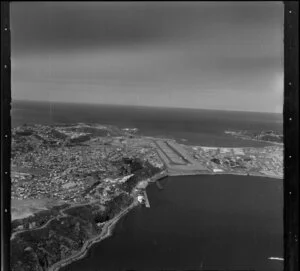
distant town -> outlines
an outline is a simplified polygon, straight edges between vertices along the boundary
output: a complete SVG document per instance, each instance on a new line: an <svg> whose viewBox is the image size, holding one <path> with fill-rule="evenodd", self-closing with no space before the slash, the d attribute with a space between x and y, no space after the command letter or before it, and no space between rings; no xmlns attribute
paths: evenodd
<svg viewBox="0 0 300 271"><path fill-rule="evenodd" d="M224 131L235 137L274 142L270 146L259 148L248 147L242 148L223 148L211 146L195 146L180 144L172 139L142 136L136 128L120 128L109 125L79 123L72 125L23 125L12 130L11 192L12 202L11 270L56 270L78 258L83 257L91 244L102 240L111 234L111 229L118 219L132 208L142 204L150 207L145 189L150 182L159 182L159 179L167 176L208 174L234 174L275 178L283 179L283 152L282 135L274 132L262 131L255 134L245 131Z"/></svg>

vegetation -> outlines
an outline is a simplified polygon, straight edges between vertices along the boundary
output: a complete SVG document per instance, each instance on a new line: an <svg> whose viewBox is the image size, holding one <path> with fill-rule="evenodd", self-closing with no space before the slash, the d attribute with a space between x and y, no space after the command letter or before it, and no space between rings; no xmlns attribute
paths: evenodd
<svg viewBox="0 0 300 271"><path fill-rule="evenodd" d="M27 217L22 219L17 219L12 221L11 226L12 232L18 229L16 227L23 226L22 230L23 229L28 229L32 227L39 227L46 223L46 222L52 218L56 217L59 213L60 210L65 208L70 205L68 204L62 204L64 205L55 206L50 209L46 210L43 210L36 213L32 216Z"/></svg>
<svg viewBox="0 0 300 271"><path fill-rule="evenodd" d="M132 189L141 181L145 179L149 178L156 174L160 172L160 169L153 166L147 161L143 163L143 166L139 160L136 160L133 164L133 168L131 168L131 172L134 173L134 176L130 177L126 182L121 185L121 189L129 193L131 193Z"/></svg>
<svg viewBox="0 0 300 271"><path fill-rule="evenodd" d="M60 217L62 218L52 220L47 227L43 228L19 233L11 242L11 251L14 251L11 255L11 270L46 270L47 267L67 256L67 254L73 251L78 251L82 246L84 242L98 233L96 225L93 216L89 216L90 220L84 220L82 214L81 217L72 216Z"/></svg>
<svg viewBox="0 0 300 271"><path fill-rule="evenodd" d="M214 158L210 160L216 164L220 164L220 160L216 158Z"/></svg>
<svg viewBox="0 0 300 271"><path fill-rule="evenodd" d="M125 193L122 193L120 194L111 200L106 203L106 218L111 219L116 215L123 209L127 207L133 202L133 198L129 195Z"/></svg>
<svg viewBox="0 0 300 271"><path fill-rule="evenodd" d="M16 271L30 271L34 270L39 271L46 270L51 265L79 250L86 241L99 233L99 228L96 223L106 221L113 218L122 210L127 207L133 202L133 198L128 193L122 193L105 203L104 207L97 204L89 204L82 206L77 206L64 210L66 216L51 220L48 226L18 233L11 241L11 251L14 251L11 255L11 270ZM40 212L29 218L16 220L13 222L15 229L19 224L30 223L34 221L47 221L61 210L63 205L59 207L55 207L50 210Z"/></svg>
<svg viewBox="0 0 300 271"><path fill-rule="evenodd" d="M92 221L93 219L93 214L90 205L86 205L84 206L73 207L71 208L66 210L65 212L66 214L80 218L83 220L88 221Z"/></svg>

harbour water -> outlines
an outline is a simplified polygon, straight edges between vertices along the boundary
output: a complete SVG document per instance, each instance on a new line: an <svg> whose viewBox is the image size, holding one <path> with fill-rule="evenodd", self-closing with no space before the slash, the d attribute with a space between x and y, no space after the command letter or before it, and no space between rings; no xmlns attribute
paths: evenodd
<svg viewBox="0 0 300 271"><path fill-rule="evenodd" d="M226 175L211 176L203 175L201 176L191 176L169 177L162 180L160 184L164 189L159 189L154 183L147 188L151 208L146 208L141 206L134 209L117 224L113 236L91 247L86 257L64 268L64 271L74 271L85 270L89 271L114 270L185 270L189 269L198 270L262 270L269 271L283 270L283 262L270 260L269 257L283 257L283 184L281 180L257 177Z"/></svg>

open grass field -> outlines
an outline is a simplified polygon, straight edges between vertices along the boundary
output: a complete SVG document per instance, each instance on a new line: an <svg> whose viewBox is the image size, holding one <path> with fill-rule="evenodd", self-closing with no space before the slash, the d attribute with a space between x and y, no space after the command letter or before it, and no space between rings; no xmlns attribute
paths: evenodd
<svg viewBox="0 0 300 271"><path fill-rule="evenodd" d="M37 212L42 210L46 210L52 207L52 206L60 204L60 203L56 201L52 201L48 199L30 199L20 200L12 199L11 204L11 220L19 219L27 217L32 215Z"/></svg>

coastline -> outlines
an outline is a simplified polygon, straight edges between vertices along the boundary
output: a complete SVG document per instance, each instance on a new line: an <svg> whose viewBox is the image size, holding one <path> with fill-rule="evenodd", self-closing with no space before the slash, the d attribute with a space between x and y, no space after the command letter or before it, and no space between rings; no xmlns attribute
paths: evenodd
<svg viewBox="0 0 300 271"><path fill-rule="evenodd" d="M171 177L180 176L185 176L204 175L237 175L242 176L257 177L261 177L271 179L269 178L275 179L282 180L284 179L283 175L282 177L277 175L265 175L258 173L251 173L233 172L222 172L218 173L212 172L204 172L206 173L200 172L188 172L190 173L182 172L177 172L174 174L168 174L166 175Z"/></svg>
<svg viewBox="0 0 300 271"><path fill-rule="evenodd" d="M139 205L139 202L134 198L134 202L123 210L115 217L111 220L105 224L100 235L94 237L86 241L80 251L60 261L49 267L48 271L58 271L62 268L72 263L85 257L88 251L93 244L98 243L111 236L113 233L114 228L117 224L119 220L127 214L131 210L135 207ZM273 178L274 179L282 180L284 179L278 176L257 174L237 173L228 172L216 173L210 172L212 173L201 173L197 172L188 174L184 173L182 174L178 173L173 175L168 173L167 170L161 172L148 179L146 185L144 189L146 189L148 185L166 177L184 176L203 175L235 175L255 177Z"/></svg>
<svg viewBox="0 0 300 271"><path fill-rule="evenodd" d="M139 204L135 199L134 202L123 210L115 217L107 223L104 226L100 235L94 237L86 241L80 251L79 251L73 255L72 255L67 258L63 259L49 267L48 271L58 271L62 268L86 256L87 253L90 247L94 244L102 241L107 238L111 236L114 228L115 226L121 218L127 214L130 210L139 205Z"/></svg>
<svg viewBox="0 0 300 271"><path fill-rule="evenodd" d="M160 173L156 174L149 178L142 180L143 184L137 191L138 193L143 192L147 193L147 188L151 183L164 184L160 180L165 178L178 176L182 176L184 181L185 176L193 176L201 182L201 178L195 177L198 175L208 175L206 176L215 175L236 175L254 177L263 177L262 182L274 182L280 184L284 180L284 175L278 171L279 175L272 175L272 171L252 172L240 172L235 170L231 171L227 170L218 172L214 172L211 165L206 171L196 170L196 168L191 166L190 169L184 170L184 168L179 166L176 169L176 164L170 165L165 163L156 149L156 151L160 159L166 167ZM56 262L53 262L46 270L58 271L73 263L77 265L76 261L80 261L85 257L89 258L89 249L94 249L92 246L97 243L115 234L114 230L120 219L130 212L135 207L141 205L136 201L136 196L132 196L133 200L133 203L123 208L111 219L103 223L95 235L84 242L78 249L74 250L70 249L68 253L73 252L72 254L65 257ZM190 144L187 142L182 143L182 142L175 138L166 138L162 137L161 139L172 143L175 142L180 146L184 146L191 145L188 147L204 147L208 148L210 147ZM149 137L140 135L142 136L136 136L151 141L157 137ZM255 148L254 146L252 147L236 147L237 149L244 148ZM48 222L40 227L42 228L48 226L49 220ZM273 142L263 141L273 145L277 144ZM35 228L25 230L27 231L38 230ZM175 156L183 157L175 152L174 153ZM227 176L229 180L234 177ZM231 147L227 147L231 149L236 149ZM212 147L215 148L223 148L221 147ZM244 178L250 180L252 178ZM15 232L16 236L19 232ZM259 140L251 140L254 141L261 141ZM204 176L202 179L207 179Z"/></svg>
<svg viewBox="0 0 300 271"><path fill-rule="evenodd" d="M121 218L127 214L130 210L139 205L139 202L135 199L134 198L134 202L123 210L115 217L111 220L105 224L100 235L98 235L86 241L81 249L76 253L54 264L48 268L48 271L58 271L62 268L72 263L85 257L89 249L93 244L98 243L109 237L113 234L113 230L116 225ZM148 183L152 183L158 180L166 177L169 176L167 172L165 170L161 172L156 174L147 180L144 181L147 181L145 188L150 184Z"/></svg>

